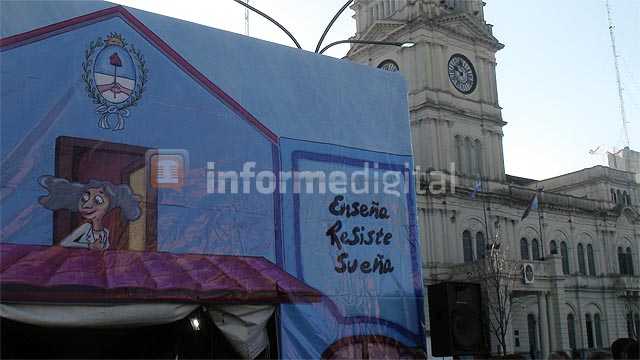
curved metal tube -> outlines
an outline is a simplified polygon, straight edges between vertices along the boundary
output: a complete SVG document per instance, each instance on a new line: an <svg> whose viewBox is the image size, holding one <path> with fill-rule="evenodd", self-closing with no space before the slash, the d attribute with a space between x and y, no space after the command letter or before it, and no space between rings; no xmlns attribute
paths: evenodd
<svg viewBox="0 0 640 360"><path fill-rule="evenodd" d="M316 47L315 52L318 53L318 51L325 37L329 30L337 19L342 13L353 1L354 0L348 0L336 14L327 26L324 31Z"/></svg>
<svg viewBox="0 0 640 360"><path fill-rule="evenodd" d="M292 34L283 26L275 20L266 14L259 10L240 0L233 0L237 3L255 12L264 17L271 22L277 26L286 33L295 44L298 49L302 49L302 48L298 42Z"/></svg>
<svg viewBox="0 0 640 360"><path fill-rule="evenodd" d="M386 45L401 46L406 43L398 42L391 42L379 41L359 40L341 40L332 43L326 46L321 50L320 49L319 54L321 54L329 48L335 45L346 43L364 44L381 45Z"/></svg>

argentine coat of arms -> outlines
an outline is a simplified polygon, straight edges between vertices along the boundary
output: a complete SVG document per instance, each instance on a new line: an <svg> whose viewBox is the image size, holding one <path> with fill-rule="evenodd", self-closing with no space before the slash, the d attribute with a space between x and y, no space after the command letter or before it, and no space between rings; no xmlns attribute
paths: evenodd
<svg viewBox="0 0 640 360"><path fill-rule="evenodd" d="M124 130L124 119L131 115L129 108L137 105L145 90L148 77L148 71L143 54L132 45L128 45L120 34L111 33L105 41L100 37L94 42L92 41L85 53L85 60L82 64L83 68L83 79L88 96L98 106L94 111L100 115L98 123L100 129ZM109 123L109 119L113 114L118 120L114 127Z"/></svg>

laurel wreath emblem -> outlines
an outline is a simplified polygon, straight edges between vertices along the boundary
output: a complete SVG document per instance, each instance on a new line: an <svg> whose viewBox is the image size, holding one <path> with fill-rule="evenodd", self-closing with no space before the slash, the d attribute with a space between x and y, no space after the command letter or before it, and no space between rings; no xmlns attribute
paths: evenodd
<svg viewBox="0 0 640 360"><path fill-rule="evenodd" d="M93 77L94 56L97 49L107 46L104 40L99 36L96 41L90 42L89 47L84 54L85 59L82 65L83 72L82 79L85 84L85 89L93 103L99 105L94 111L102 115L99 121L99 127L105 129L111 128L107 118L111 115L116 115L118 119L118 124L111 130L120 130L124 129L124 118L130 115L128 108L136 106L143 97L148 79L148 70L146 66L146 61L141 51L132 45L127 49L128 45L123 43L122 46L127 52L131 54L137 65L137 79L134 91L126 102L118 106L106 100L99 92ZM120 35L114 34L110 34L108 38L112 38L116 37L122 39Z"/></svg>

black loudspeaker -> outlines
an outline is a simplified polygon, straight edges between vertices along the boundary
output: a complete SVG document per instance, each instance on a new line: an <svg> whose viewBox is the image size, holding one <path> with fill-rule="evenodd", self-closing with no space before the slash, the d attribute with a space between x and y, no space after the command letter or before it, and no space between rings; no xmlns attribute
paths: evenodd
<svg viewBox="0 0 640 360"><path fill-rule="evenodd" d="M429 313L431 348L432 356L449 356L483 354L487 352L484 342L481 300L480 284L455 282L445 282L427 286Z"/></svg>

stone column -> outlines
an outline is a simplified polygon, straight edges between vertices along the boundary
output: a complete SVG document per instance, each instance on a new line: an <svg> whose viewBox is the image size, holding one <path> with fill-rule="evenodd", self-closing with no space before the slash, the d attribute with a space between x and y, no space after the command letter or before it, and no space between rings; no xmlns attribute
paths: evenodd
<svg viewBox="0 0 640 360"><path fill-rule="evenodd" d="M428 138L428 144L427 144L429 151L429 156L431 159L431 166L438 170L442 170L442 169L438 160L439 156L438 155L437 133L437 119L431 118L427 118L428 129L428 133L433 135Z"/></svg>
<svg viewBox="0 0 640 360"><path fill-rule="evenodd" d="M482 130L483 138L483 163L485 170L485 177L492 180L498 178L495 174L494 165L494 156L493 158L494 150L494 146L491 135L491 132L484 127Z"/></svg>
<svg viewBox="0 0 640 360"><path fill-rule="evenodd" d="M437 239L438 239L438 233L437 229L438 225L433 218L438 216L439 212L435 209L431 207L428 207L424 214L423 222L427 227L427 224L431 224L426 230L429 237L429 241L430 245L429 248L431 251L427 254L426 259L433 263L437 263L440 258L440 251ZM431 221L428 219L431 218Z"/></svg>
<svg viewBox="0 0 640 360"><path fill-rule="evenodd" d="M488 75L488 79L490 82L490 96L489 100L491 104L496 104L497 106L497 93L496 76L495 69L496 65L495 62L491 61L490 63L489 61L489 70L490 74Z"/></svg>
<svg viewBox="0 0 640 360"><path fill-rule="evenodd" d="M545 256L545 260L550 266L549 276L551 285L547 303L548 307L550 342L550 351L565 350L570 348L568 340L568 329L566 320L568 312L566 305L565 289L563 284L566 278L562 269L562 257L558 254Z"/></svg>
<svg viewBox="0 0 640 360"><path fill-rule="evenodd" d="M495 179L499 181L501 180L501 173L502 169L500 163L502 157L501 150L499 142L499 136L497 131L490 131L492 147L492 162L494 180Z"/></svg>
<svg viewBox="0 0 640 360"><path fill-rule="evenodd" d="M409 82L409 93L413 93L417 94L429 87L429 62L426 55L428 54L428 43L419 40L414 47L414 51L408 53L406 57L402 57L411 59L412 67L403 67L410 70L406 72L414 74L408 77L407 82ZM421 98L420 102L423 101L425 95L422 95L418 98ZM414 77L416 79L410 82ZM408 63L408 60L404 61Z"/></svg>
<svg viewBox="0 0 640 360"><path fill-rule="evenodd" d="M547 300L547 307L546 311L549 316L548 322L549 330L550 350L554 350L559 348L558 345L558 335L556 329L556 320L555 313L553 310L553 303Z"/></svg>
<svg viewBox="0 0 640 360"><path fill-rule="evenodd" d="M443 90L447 89L447 77L448 71L439 71L441 68L446 70L446 67L443 67L442 64L445 64L447 59L445 59L445 50L443 45L437 43L436 50L436 64L438 64L436 67L436 75L438 79L438 84L437 88Z"/></svg>
<svg viewBox="0 0 640 360"><path fill-rule="evenodd" d="M541 359L547 359L549 352L549 336L548 329L549 327L547 313L547 307L546 294L543 292L539 292L537 296L538 305L539 321L539 335L541 351Z"/></svg>
<svg viewBox="0 0 640 360"><path fill-rule="evenodd" d="M423 123L422 119L411 120L410 126L412 135L414 154L414 166L418 166L418 165L422 166L423 160L422 161L423 155L422 144L425 139L423 139L422 129Z"/></svg>
<svg viewBox="0 0 640 360"><path fill-rule="evenodd" d="M490 63L484 58L480 58L480 62L482 65L482 71L483 83L481 96L481 100L490 104L491 100L491 87L490 76L491 78Z"/></svg>
<svg viewBox="0 0 640 360"><path fill-rule="evenodd" d="M509 234L507 235L509 236L502 241L507 241L507 243L517 244L519 243L519 239L517 237L517 233L516 224L515 220L511 220L508 233L506 231L505 234ZM518 246L511 246L508 251L510 251L508 255L512 257L514 259L520 259L520 254L517 249L518 249Z"/></svg>
<svg viewBox="0 0 640 360"><path fill-rule="evenodd" d="M446 231L446 224L445 219L446 215L446 211L442 209L437 209L437 215L439 218L439 230L436 234L436 237L433 238L436 243L437 249L436 253L437 259L441 259L442 263L449 263L449 257L444 245L449 243L446 241L442 241L442 239L445 239L448 234Z"/></svg>
<svg viewBox="0 0 640 360"><path fill-rule="evenodd" d="M445 248L445 258L446 263L454 263L459 260L456 258L463 253L462 246L461 235L462 234L458 235L455 229L456 224L451 222L451 211L445 208L442 213L443 215L442 219L443 223L443 231L441 239L446 239L447 246Z"/></svg>
<svg viewBox="0 0 640 360"><path fill-rule="evenodd" d="M514 353L515 349L514 343L515 341L513 331L513 320L507 323L506 342L505 347L506 345L505 354L510 354Z"/></svg>
<svg viewBox="0 0 640 360"><path fill-rule="evenodd" d="M433 242L434 244L433 238L431 235L430 227L427 226L427 211L429 210L418 205L418 218L420 237L421 242L420 245L421 255L423 263L430 262L430 256L434 256Z"/></svg>
<svg viewBox="0 0 640 360"><path fill-rule="evenodd" d="M495 159L494 161L498 161L498 168L499 170L498 179L503 180L505 179L504 172L505 174L504 164L504 160L503 156L504 152L503 148L502 139L503 135L500 133L498 133L498 155Z"/></svg>
<svg viewBox="0 0 640 360"><path fill-rule="evenodd" d="M450 156L449 158L450 150L450 129L451 125L450 121L442 119L439 122L439 147L438 147L440 154L439 158L440 164L440 169L448 169L450 162Z"/></svg>
<svg viewBox="0 0 640 360"><path fill-rule="evenodd" d="M427 89L433 89L437 87L437 80L434 75L435 73L435 67L434 60L435 62L434 53L435 45L429 42L424 42L424 49L422 53L416 54L424 57L425 69L424 75L425 79L423 86Z"/></svg>

